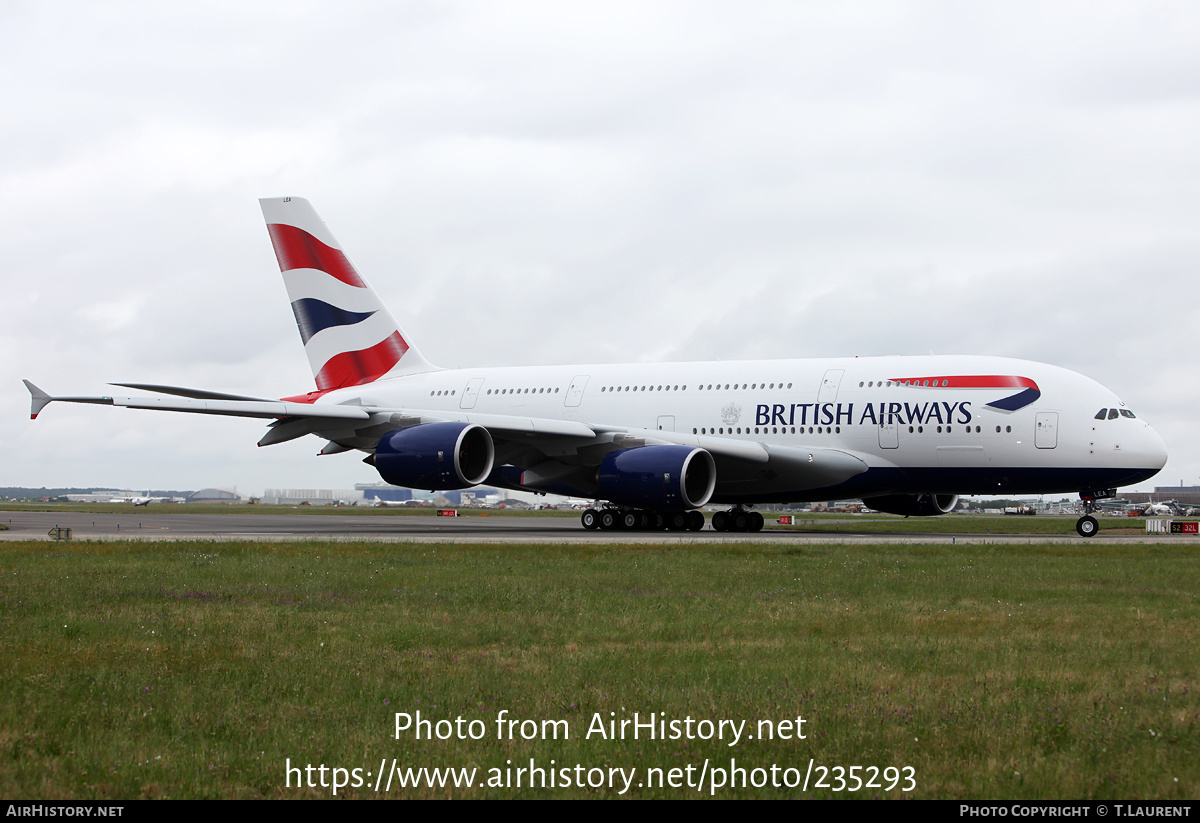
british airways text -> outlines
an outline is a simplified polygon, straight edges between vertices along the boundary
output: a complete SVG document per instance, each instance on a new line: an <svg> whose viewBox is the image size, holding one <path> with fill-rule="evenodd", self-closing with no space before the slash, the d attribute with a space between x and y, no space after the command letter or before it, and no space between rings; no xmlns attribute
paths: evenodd
<svg viewBox="0 0 1200 823"><path fill-rule="evenodd" d="M882 402L863 404L857 420L858 425L908 424L949 423L966 424L972 422L971 401L953 403L945 402L907 403ZM755 426L783 425L850 425L855 423L855 403L795 403L791 404L760 404L756 405Z"/></svg>

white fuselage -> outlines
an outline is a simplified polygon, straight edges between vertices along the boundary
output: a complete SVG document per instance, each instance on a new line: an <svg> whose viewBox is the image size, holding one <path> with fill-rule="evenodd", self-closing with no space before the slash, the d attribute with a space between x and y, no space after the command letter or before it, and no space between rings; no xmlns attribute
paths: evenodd
<svg viewBox="0 0 1200 823"><path fill-rule="evenodd" d="M799 490L761 472L718 471L716 500L761 502L909 492L992 494L1083 491L1128 485L1151 477L1166 461L1166 448L1155 430L1127 411L1113 419L1096 419L1100 409L1126 409L1111 391L1087 377L1058 367L1030 361L974 356L934 356L451 369L426 372L328 392L315 402L419 409L471 415L502 415L581 422L652 438L655 432L694 437L701 447L707 437L761 443L769 449L833 448L856 456L870 469L841 487Z"/></svg>

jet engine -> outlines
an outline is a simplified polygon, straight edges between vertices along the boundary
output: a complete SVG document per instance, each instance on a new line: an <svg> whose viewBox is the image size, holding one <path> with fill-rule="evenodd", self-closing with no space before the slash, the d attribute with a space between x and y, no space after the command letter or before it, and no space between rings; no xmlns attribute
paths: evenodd
<svg viewBox="0 0 1200 823"><path fill-rule="evenodd" d="M715 488L716 472L713 457L703 449L680 445L649 445L609 452L599 467L598 481L601 497L620 505L663 510L676 510L700 507L709 501Z"/></svg>
<svg viewBox="0 0 1200 823"><path fill-rule="evenodd" d="M890 495L868 498L863 498L863 503L869 508L888 513L907 516L933 516L945 514L953 511L957 504L959 496L946 494L923 494L919 495Z"/></svg>
<svg viewBox="0 0 1200 823"><path fill-rule="evenodd" d="M389 432L378 442L374 458L374 465L384 481L394 485L434 491L466 488L483 482L492 470L495 452L492 439L486 428L473 424L454 422L422 424Z"/></svg>

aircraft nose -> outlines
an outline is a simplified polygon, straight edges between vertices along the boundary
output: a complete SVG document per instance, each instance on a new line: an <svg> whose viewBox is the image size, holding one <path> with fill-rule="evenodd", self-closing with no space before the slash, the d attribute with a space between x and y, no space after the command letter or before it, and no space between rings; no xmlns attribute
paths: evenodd
<svg viewBox="0 0 1200 823"><path fill-rule="evenodd" d="M1142 435L1139 439L1138 448L1138 454L1146 468L1162 469L1168 458L1167 448L1162 438L1153 427L1147 424Z"/></svg>

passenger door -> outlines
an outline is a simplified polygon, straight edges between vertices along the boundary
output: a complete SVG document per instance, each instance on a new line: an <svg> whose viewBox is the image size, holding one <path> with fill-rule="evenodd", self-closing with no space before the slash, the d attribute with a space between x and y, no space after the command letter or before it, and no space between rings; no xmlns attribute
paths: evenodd
<svg viewBox="0 0 1200 823"><path fill-rule="evenodd" d="M1036 415L1035 446L1040 449L1054 449L1057 445L1057 434L1058 412L1041 412Z"/></svg>

